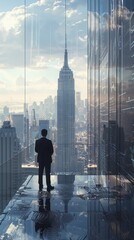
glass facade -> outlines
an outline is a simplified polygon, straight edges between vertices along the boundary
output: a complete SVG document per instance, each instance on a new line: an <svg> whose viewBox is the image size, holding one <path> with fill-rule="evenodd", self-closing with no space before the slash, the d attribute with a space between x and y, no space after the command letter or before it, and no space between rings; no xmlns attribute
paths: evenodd
<svg viewBox="0 0 134 240"><path fill-rule="evenodd" d="M116 1L88 1L88 132L89 140L88 144L89 160L98 165L98 174L123 174L132 181L134 176L133 153L134 129L133 90L134 86L133 82L134 66L133 52L134 50L133 43L134 39L133 30L134 23L133 14L133 5L132 1Z"/></svg>

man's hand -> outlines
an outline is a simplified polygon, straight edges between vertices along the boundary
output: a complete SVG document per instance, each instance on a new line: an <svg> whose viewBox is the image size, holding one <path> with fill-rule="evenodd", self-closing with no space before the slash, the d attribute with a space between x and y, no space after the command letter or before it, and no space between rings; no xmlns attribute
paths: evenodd
<svg viewBox="0 0 134 240"><path fill-rule="evenodd" d="M38 159L38 154L36 154L35 157L35 166L38 167L39 166Z"/></svg>
<svg viewBox="0 0 134 240"><path fill-rule="evenodd" d="M35 162L35 166L38 167L39 165L39 163L37 162Z"/></svg>

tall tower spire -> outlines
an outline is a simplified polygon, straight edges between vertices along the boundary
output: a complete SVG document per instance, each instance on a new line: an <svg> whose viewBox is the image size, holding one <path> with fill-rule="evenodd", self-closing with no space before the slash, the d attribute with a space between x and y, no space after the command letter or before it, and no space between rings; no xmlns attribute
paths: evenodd
<svg viewBox="0 0 134 240"><path fill-rule="evenodd" d="M67 49L67 32L66 19L66 0L65 1L65 49Z"/></svg>
<svg viewBox="0 0 134 240"><path fill-rule="evenodd" d="M71 69L69 68L68 63L67 41L66 20L66 0L65 1L65 47L64 60L64 64L60 71L59 76L58 82L57 101L57 144L56 157L57 155L56 168L57 172L63 172L64 174L67 173L76 171L76 162L75 135L75 95L74 82L73 73Z"/></svg>
<svg viewBox="0 0 134 240"><path fill-rule="evenodd" d="M65 47L64 60L64 67L68 67L68 58L67 45L67 32L66 19L66 0L65 1Z"/></svg>

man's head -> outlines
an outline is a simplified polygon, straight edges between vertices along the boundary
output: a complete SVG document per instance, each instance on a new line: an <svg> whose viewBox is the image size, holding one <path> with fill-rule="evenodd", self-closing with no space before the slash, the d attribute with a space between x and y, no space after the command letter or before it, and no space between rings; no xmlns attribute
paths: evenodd
<svg viewBox="0 0 134 240"><path fill-rule="evenodd" d="M47 130L46 129L42 129L41 131L41 135L44 137L48 136L47 135Z"/></svg>

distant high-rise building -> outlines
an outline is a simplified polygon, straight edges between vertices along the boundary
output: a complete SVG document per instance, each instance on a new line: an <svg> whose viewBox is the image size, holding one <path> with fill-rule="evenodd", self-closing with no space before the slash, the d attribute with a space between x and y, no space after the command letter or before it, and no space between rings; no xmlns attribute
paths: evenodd
<svg viewBox="0 0 134 240"><path fill-rule="evenodd" d="M78 107L79 106L80 108L81 104L81 93L80 92L76 92L76 106Z"/></svg>
<svg viewBox="0 0 134 240"><path fill-rule="evenodd" d="M117 122L115 121L110 120L107 128L104 124L103 131L103 140L101 146L101 163L100 161L101 166L98 168L102 170L103 168L103 173L116 174L120 172L122 167L123 167L124 162L122 157L124 153L124 146L125 142L124 135L124 130L123 128L118 126Z"/></svg>
<svg viewBox="0 0 134 240"><path fill-rule="evenodd" d="M11 160L13 161L14 156L15 156L19 153L21 149L20 146L20 142L18 138L16 133L16 129L15 127L11 127L10 121L4 121L2 128L0 128L0 139L1 145L0 143L1 148L0 155L0 162L3 163L7 162L7 161ZM16 170L16 167L21 165L20 161L14 163L16 164L14 166ZM12 165L13 167L13 163L12 161Z"/></svg>
<svg viewBox="0 0 134 240"><path fill-rule="evenodd" d="M12 123L13 127L17 128L16 129L16 132L17 136L19 139L21 144L23 145L23 139L24 129L23 131L24 127L24 115L22 114L12 114L11 119L12 119Z"/></svg>
<svg viewBox="0 0 134 240"><path fill-rule="evenodd" d="M76 170L75 146L75 97L74 82L73 73L69 67L68 64L68 55L66 43L66 39L65 42L65 48L64 61L64 65L61 70L59 76L58 82L57 103L57 150L56 155L57 153L57 158L56 162L57 166L56 168L58 172L71 172L71 171L75 172Z"/></svg>
<svg viewBox="0 0 134 240"><path fill-rule="evenodd" d="M42 129L46 129L48 132L47 136L49 137L49 120L39 120L39 137L41 137L41 131Z"/></svg>
<svg viewBox="0 0 134 240"><path fill-rule="evenodd" d="M39 136L39 127L37 125L36 116L35 109L32 109L31 125L30 128L30 157L33 161L34 160L35 152L35 141Z"/></svg>
<svg viewBox="0 0 134 240"><path fill-rule="evenodd" d="M9 109L6 105L5 107L4 105L3 112L5 119L8 117L9 117Z"/></svg>
<svg viewBox="0 0 134 240"><path fill-rule="evenodd" d="M17 138L16 131L15 127L11 127L10 122L11 121L4 121L2 128L0 128L0 194L1 196L5 196L5 203L11 198L18 188L20 183L21 183L21 153L20 149L21 150L19 142L19 139Z"/></svg>
<svg viewBox="0 0 134 240"><path fill-rule="evenodd" d="M24 120L23 125L24 129L24 133L23 137L24 147L27 148L29 147L29 116L27 104L24 104ZM29 158L29 154L27 152L27 158Z"/></svg>

